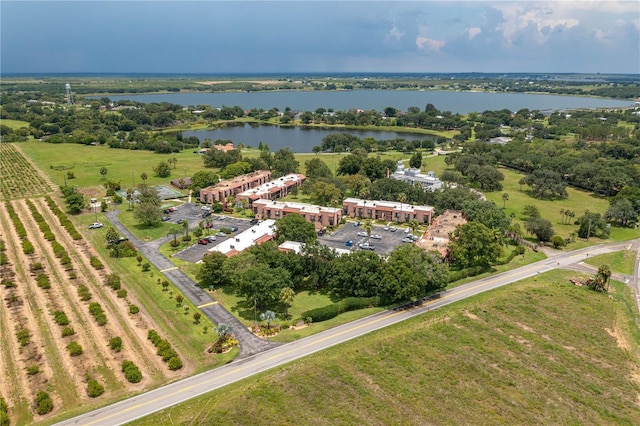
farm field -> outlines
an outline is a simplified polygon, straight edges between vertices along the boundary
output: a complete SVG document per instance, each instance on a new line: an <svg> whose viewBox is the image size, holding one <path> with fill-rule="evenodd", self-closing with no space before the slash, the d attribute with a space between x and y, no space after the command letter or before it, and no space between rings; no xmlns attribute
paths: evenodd
<svg viewBox="0 0 640 426"><path fill-rule="evenodd" d="M0 396L7 402L11 424L48 423L84 412L191 374L204 368L227 362L235 356L235 352L218 357L207 356L204 350L216 334L203 332L203 326L213 329L210 321L204 318L197 327L189 317L175 314L176 310L186 311L172 299L178 292L176 288L164 294L155 279L141 273L133 260L109 258L102 233L83 236L72 223L83 222L83 218L69 219L52 197L18 195L16 199L1 201L0 215L0 333L3 337L3 349L0 353ZM11 167L8 160L24 166L16 178L41 175L16 149L14 157L2 156L2 168ZM162 339L167 339L169 350L158 350L148 338L149 330L157 330ZM159 352L180 359L180 365L168 363ZM134 368L122 369L125 361ZM13 144L0 144L3 149ZM103 241L94 239L100 234Z"/></svg>
<svg viewBox="0 0 640 426"><path fill-rule="evenodd" d="M0 169L0 200L5 200L29 196L39 195L52 192L53 188L51 182L47 177L40 174L34 169L28 159L22 155L19 149L15 144L4 143L0 143L0 155L2 167Z"/></svg>
<svg viewBox="0 0 640 426"><path fill-rule="evenodd" d="M575 272L554 271L428 313L229 386L136 421L134 425L227 423L232 424L396 424L399 418L406 424L466 424L470 420L484 424L638 424L640 420L640 383L635 372L640 368L639 333L635 323L637 315L629 288L615 282L611 297L569 284L569 278L586 278Z"/></svg>

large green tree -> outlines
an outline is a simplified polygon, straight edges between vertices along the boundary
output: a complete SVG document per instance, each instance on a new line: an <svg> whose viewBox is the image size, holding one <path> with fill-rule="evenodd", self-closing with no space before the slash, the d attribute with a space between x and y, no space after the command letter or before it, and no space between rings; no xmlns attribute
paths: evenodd
<svg viewBox="0 0 640 426"><path fill-rule="evenodd" d="M384 291L383 270L384 260L374 252L368 251L356 251L347 256L340 256L336 257L332 264L332 273L329 283L330 289L336 294L343 297L365 297L378 296L382 295Z"/></svg>
<svg viewBox="0 0 640 426"><path fill-rule="evenodd" d="M307 221L300 215L296 213L291 213L276 221L276 230L277 240L280 244L285 241L294 241L308 243L316 241L317 235L313 223Z"/></svg>
<svg viewBox="0 0 640 426"><path fill-rule="evenodd" d="M141 224L145 226L153 226L159 224L162 216L162 212L160 207L161 201L156 189L141 183L138 188L139 193L137 199L139 203L134 211L134 215Z"/></svg>
<svg viewBox="0 0 640 426"><path fill-rule="evenodd" d="M536 236L540 242L545 242L550 241L553 236L555 232L554 231L551 223L549 220L538 217L531 217L526 221L524 226L527 232L531 234Z"/></svg>
<svg viewBox="0 0 640 426"><path fill-rule="evenodd" d="M205 288L213 287L215 289L226 286L231 282L228 276L223 271L224 264L227 259L227 255L216 251L207 253L202 259L202 262L196 276L196 278L200 287Z"/></svg>
<svg viewBox="0 0 640 426"><path fill-rule="evenodd" d="M451 236L451 240L449 246L450 255L453 263L460 267L472 267L474 266L487 267L498 259L502 253L502 246L493 231L482 223L476 222L469 222L461 226L457 227Z"/></svg>
<svg viewBox="0 0 640 426"><path fill-rule="evenodd" d="M164 161L160 161L153 169L155 176L163 178L169 177L171 173L171 171L170 167L168 163Z"/></svg>

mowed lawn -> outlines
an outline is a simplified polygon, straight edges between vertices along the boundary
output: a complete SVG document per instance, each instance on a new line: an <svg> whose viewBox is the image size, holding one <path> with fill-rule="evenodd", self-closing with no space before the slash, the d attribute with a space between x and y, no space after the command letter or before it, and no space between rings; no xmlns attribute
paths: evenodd
<svg viewBox="0 0 640 426"><path fill-rule="evenodd" d="M286 425L385 424L509 424L528 425L551 424L640 424L640 383L638 378L640 333L634 323L638 315L631 292L621 283L614 283L611 297L569 283L570 277L585 278L576 272L554 271L422 315L231 385L134 422L138 425L176 424L271 424Z"/></svg>

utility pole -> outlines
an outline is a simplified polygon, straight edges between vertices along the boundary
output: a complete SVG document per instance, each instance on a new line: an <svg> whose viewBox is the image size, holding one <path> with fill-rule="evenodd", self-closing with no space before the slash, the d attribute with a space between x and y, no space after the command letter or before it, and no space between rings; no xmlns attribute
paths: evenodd
<svg viewBox="0 0 640 426"><path fill-rule="evenodd" d="M588 226L587 241L589 241L590 232L591 224L591 219L589 219L588 222Z"/></svg>

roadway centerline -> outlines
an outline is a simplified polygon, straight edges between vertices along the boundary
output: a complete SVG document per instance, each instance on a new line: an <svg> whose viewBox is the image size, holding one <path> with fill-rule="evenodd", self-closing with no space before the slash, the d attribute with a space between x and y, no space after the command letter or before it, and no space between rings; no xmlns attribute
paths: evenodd
<svg viewBox="0 0 640 426"><path fill-rule="evenodd" d="M219 303L217 301L213 301L197 306L198 310L199 309L209 306L214 305Z"/></svg>

